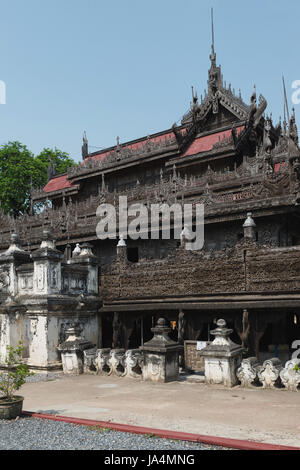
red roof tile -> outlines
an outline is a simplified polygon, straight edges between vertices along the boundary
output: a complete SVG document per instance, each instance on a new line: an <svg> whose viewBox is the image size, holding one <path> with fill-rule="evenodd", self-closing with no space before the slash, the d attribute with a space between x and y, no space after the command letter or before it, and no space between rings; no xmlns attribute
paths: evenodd
<svg viewBox="0 0 300 470"><path fill-rule="evenodd" d="M274 172L278 172L282 166L283 167L285 164L285 162L279 162L281 163L276 163L274 166Z"/></svg>
<svg viewBox="0 0 300 470"><path fill-rule="evenodd" d="M213 145L217 143L220 139L227 138L231 135L231 130L220 132L199 138L194 141L182 156L194 155L198 153L208 151L212 149ZM67 180L67 175L64 175L51 179L44 188L44 192L51 192L60 190L72 187L74 185ZM156 137L150 138L150 141L155 142L159 142L174 135L175 134L171 131ZM98 154L94 154L91 158L94 160L103 161L111 151L115 150L113 149ZM127 146L130 149L137 149L141 147L146 143L147 139L132 144ZM237 130L237 134L239 134L243 127L239 127ZM183 135L185 132L184 128L182 131ZM81 165L85 164L81 161Z"/></svg>
<svg viewBox="0 0 300 470"><path fill-rule="evenodd" d="M152 142L160 142L167 138L174 136L174 132L168 132L159 136L148 139ZM122 145L123 149L125 147L132 150L137 149L143 146L147 141L147 139L144 139L144 140L137 142L133 144L124 146ZM103 161L106 157L111 151L115 151L112 148L111 150L101 153L94 155L90 158L97 160Z"/></svg>
<svg viewBox="0 0 300 470"><path fill-rule="evenodd" d="M203 152L210 151L215 144L220 140L227 139L231 134L231 130L226 130L228 131L219 132L196 139L188 148L183 154L182 157L193 155ZM237 135L245 128L242 126L237 128Z"/></svg>
<svg viewBox="0 0 300 470"><path fill-rule="evenodd" d="M50 180L44 188L44 192L49 192L61 190L73 186L73 184L67 180L67 175L59 177ZM168 132L156 137L150 138L150 141L155 142L159 142L174 135L174 132ZM108 151L104 151L98 154L94 154L91 158L98 161L103 161L111 151L115 149L111 149ZM141 141L127 146L130 149L137 149L143 146L147 142L147 138ZM79 164L84 165L84 161ZM185 132L185 128L182 132L183 133Z"/></svg>
<svg viewBox="0 0 300 470"><path fill-rule="evenodd" d="M67 180L67 175L63 175L54 178L49 181L44 188L44 191L47 192L51 192L64 189L66 188L70 188L72 185L72 183Z"/></svg>

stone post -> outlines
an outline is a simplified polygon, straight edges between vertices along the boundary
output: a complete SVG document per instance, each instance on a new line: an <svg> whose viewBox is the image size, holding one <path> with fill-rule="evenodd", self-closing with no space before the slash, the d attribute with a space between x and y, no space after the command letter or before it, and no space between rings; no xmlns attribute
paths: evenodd
<svg viewBox="0 0 300 470"><path fill-rule="evenodd" d="M231 387L239 383L236 375L236 371L242 360L243 347L232 342L229 337L234 330L226 328L226 321L220 318L217 322L217 328L210 333L215 336L214 341L205 348L201 350L199 354L204 357L205 367L205 379L207 384L222 384L228 387Z"/></svg>
<svg viewBox="0 0 300 470"><path fill-rule="evenodd" d="M38 295L42 295L59 294L61 291L61 263L64 256L63 253L56 249L55 245L51 237L51 232L48 230L43 230L43 240L39 249L32 253L32 258L34 262L34 275L33 279L35 294Z"/></svg>
<svg viewBox="0 0 300 470"><path fill-rule="evenodd" d="M64 342L60 344L57 348L61 353L62 360L63 370L65 374L74 375L78 375L83 373L84 369L84 356L83 351L92 349L96 346L89 341L84 339L81 335L81 328L74 324L66 330L67 338Z"/></svg>
<svg viewBox="0 0 300 470"><path fill-rule="evenodd" d="M88 243L84 243L81 248L81 250L79 254L75 256L70 260L70 264L79 264L87 268L87 295L98 295L99 290L98 279L99 259L92 253L92 245Z"/></svg>
<svg viewBox="0 0 300 470"><path fill-rule="evenodd" d="M64 255L63 253L56 249L49 230L43 230L43 239L39 248L32 253L32 258L34 267L33 276L33 295L27 302L27 313L29 320L29 350L30 366L43 368L58 367L56 348L58 334L57 327L57 318L53 315L49 315L49 309L61 293L61 265Z"/></svg>
<svg viewBox="0 0 300 470"><path fill-rule="evenodd" d="M13 233L11 237L11 243L9 247L5 252L1 254L0 259L0 292L6 294L11 297L17 296L18 291L18 278L16 268L21 264L30 263L30 253L23 250L20 243L17 233Z"/></svg>
<svg viewBox="0 0 300 470"><path fill-rule="evenodd" d="M160 318L157 322L157 326L151 329L154 334L153 338L142 346L140 348L143 352L144 359L143 364L143 380L155 382L169 382L178 380L179 370L179 352L182 352L183 347L169 338L168 334L171 330L165 318Z"/></svg>

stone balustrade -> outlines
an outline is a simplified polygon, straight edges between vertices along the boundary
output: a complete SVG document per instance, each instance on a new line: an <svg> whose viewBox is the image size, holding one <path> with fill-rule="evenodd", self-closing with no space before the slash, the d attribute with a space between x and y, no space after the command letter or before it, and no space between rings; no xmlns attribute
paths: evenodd
<svg viewBox="0 0 300 470"><path fill-rule="evenodd" d="M252 357L242 360L241 365L238 367L237 372L237 377L240 382L241 387L251 387L257 385L258 381L259 381L258 376L258 370L260 366L260 364L257 358L255 357Z"/></svg>
<svg viewBox="0 0 300 470"><path fill-rule="evenodd" d="M94 348L89 350L84 351L84 369L85 373L101 375L107 376L128 377L139 379L142 379L143 358L143 354L141 350L137 349L129 350L125 351L124 349L108 349L110 348L96 349Z"/></svg>
<svg viewBox="0 0 300 470"><path fill-rule="evenodd" d="M226 323L223 319L217 321L217 328L211 332L215 337L214 341L198 353L204 358L205 366L205 380L207 384L222 384L227 387L239 386L247 388L283 389L291 391L300 391L300 359L295 358L287 361L284 367L278 358L267 359L261 364L256 357L242 358L243 348L231 341L229 337L232 331L226 327ZM73 360L73 364L80 363L81 351L83 351L83 372L86 373L106 376L129 377L142 380L149 380L153 382L166 382L178 379L178 358L180 346L172 341L168 336L169 327L163 317L152 330L154 334L153 339L140 348L131 350L104 348L100 349L89 347L82 337L78 337L75 349L80 356L78 360ZM67 358L70 364L70 339L65 349L68 354ZM74 374L79 372L76 365Z"/></svg>
<svg viewBox="0 0 300 470"><path fill-rule="evenodd" d="M273 358L265 360L261 365L256 358L247 358L242 361L241 364L237 370L237 377L240 382L240 385L244 387L258 387L272 389L284 389L292 391L300 391L300 359L294 358L286 362L284 368L279 358Z"/></svg>

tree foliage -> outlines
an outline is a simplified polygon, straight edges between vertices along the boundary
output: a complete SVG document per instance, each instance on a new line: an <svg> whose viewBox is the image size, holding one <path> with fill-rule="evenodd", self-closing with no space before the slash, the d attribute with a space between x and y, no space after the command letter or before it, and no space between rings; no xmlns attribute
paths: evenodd
<svg viewBox="0 0 300 470"><path fill-rule="evenodd" d="M49 165L49 161L51 160L57 173L64 173L68 167L76 164L67 153L55 148L54 150L47 148L43 149L41 153L35 157L31 151L24 145L16 141L5 144L0 147L0 206L3 212L15 216L23 214L29 211L31 204L30 193L32 188L39 188L44 186L48 182L47 172Z"/></svg>
<svg viewBox="0 0 300 470"><path fill-rule="evenodd" d="M49 165L50 160L53 162L56 174L61 174L66 172L68 168L76 164L70 157L68 153L62 151L56 148L54 150L49 148L44 148L40 154L35 157L35 163L39 169L41 178L41 182L40 186L44 186L47 182L47 172Z"/></svg>

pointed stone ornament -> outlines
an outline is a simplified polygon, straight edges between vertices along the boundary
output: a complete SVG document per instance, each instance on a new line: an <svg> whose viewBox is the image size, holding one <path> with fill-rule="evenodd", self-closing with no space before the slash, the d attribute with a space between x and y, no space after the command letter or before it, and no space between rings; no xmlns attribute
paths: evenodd
<svg viewBox="0 0 300 470"><path fill-rule="evenodd" d="M243 225L244 233L244 238L250 239L254 241L256 240L256 230L255 232L256 225L252 217L252 213L250 212L247 213L247 218L244 223Z"/></svg>
<svg viewBox="0 0 300 470"><path fill-rule="evenodd" d="M117 247L126 247L126 240L125 242L124 237L121 233L120 237Z"/></svg>
<svg viewBox="0 0 300 470"><path fill-rule="evenodd" d="M77 243L75 248L72 253L72 256L75 257L80 255L81 251L81 249L79 243Z"/></svg>

